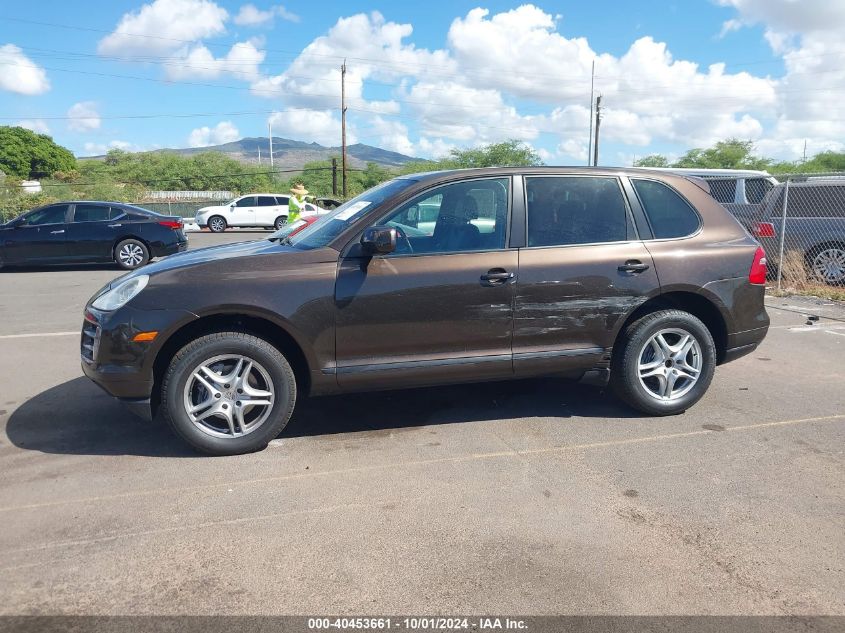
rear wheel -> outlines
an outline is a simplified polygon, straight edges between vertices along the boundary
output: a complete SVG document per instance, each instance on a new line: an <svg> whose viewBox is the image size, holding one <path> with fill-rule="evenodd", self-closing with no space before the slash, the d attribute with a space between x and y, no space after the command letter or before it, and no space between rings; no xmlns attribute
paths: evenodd
<svg viewBox="0 0 845 633"><path fill-rule="evenodd" d="M705 394L712 380L716 363L716 349L711 333L698 318L684 311L671 309L651 313L630 324L623 333L612 360L611 385L617 396L629 405L647 414L661 416L681 413L694 404Z"/></svg>
<svg viewBox="0 0 845 633"><path fill-rule="evenodd" d="M126 270L133 270L142 266L149 262L150 256L149 251L144 243L136 239L127 239L120 242L115 248L114 254L116 263L122 268Z"/></svg>
<svg viewBox="0 0 845 633"><path fill-rule="evenodd" d="M831 285L845 285L845 244L835 244L827 244L816 248L808 255L808 264L813 274L818 280Z"/></svg>
<svg viewBox="0 0 845 633"><path fill-rule="evenodd" d="M274 223L275 229L279 230L284 227L287 223L287 216L281 216L277 217Z"/></svg>
<svg viewBox="0 0 845 633"><path fill-rule="evenodd" d="M165 419L175 432L197 450L212 455L235 455L263 449L286 425L293 411L297 391L293 371L282 353L267 341L251 335L235 332L221 332L196 339L180 350L172 360L162 383L161 401Z"/></svg>
<svg viewBox="0 0 845 633"><path fill-rule="evenodd" d="M224 217L218 216L213 216L208 220L207 225L211 232L219 233L225 231L227 227L227 223Z"/></svg>

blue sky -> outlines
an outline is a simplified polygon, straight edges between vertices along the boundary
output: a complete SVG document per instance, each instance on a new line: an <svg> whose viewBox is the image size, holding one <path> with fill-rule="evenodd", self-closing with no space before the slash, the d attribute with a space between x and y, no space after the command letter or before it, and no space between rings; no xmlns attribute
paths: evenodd
<svg viewBox="0 0 845 633"><path fill-rule="evenodd" d="M517 137L531 143L550 164L577 164L585 161L588 140L590 65L596 59L596 84L605 104L601 163L623 164L654 151L671 155L730 136L753 139L763 154L797 159L806 139L810 152L843 148L845 111L837 104L845 89L845 46L838 40L845 27L845 4L814 0L688 0L673 2L426 2L246 2L226 0L94 0L22 2L7 0L0 9L0 124L21 124L48 133L80 155L101 153L111 147L132 149L195 146L265 134L270 119L276 136L339 145L339 64L348 57L350 139L429 158L459 147Z"/></svg>

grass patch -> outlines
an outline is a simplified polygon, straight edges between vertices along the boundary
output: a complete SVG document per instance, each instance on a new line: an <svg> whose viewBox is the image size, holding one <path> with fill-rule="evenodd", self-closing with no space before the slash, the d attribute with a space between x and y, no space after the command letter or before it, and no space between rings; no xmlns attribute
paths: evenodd
<svg viewBox="0 0 845 633"><path fill-rule="evenodd" d="M812 296L839 301L845 301L845 287L825 284L815 279L810 271L802 254L796 251L790 251L785 254L782 270L781 289L777 290L777 283L766 289L773 296L784 296L797 295Z"/></svg>

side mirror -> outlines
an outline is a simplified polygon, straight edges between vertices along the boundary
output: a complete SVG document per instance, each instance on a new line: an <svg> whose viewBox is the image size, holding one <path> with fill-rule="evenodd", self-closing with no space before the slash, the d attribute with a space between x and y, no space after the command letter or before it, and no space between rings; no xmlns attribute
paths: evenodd
<svg viewBox="0 0 845 633"><path fill-rule="evenodd" d="M373 226L364 230L361 239L361 244L365 251L370 254L385 254L393 252L396 248L397 242L397 231L395 228L386 226Z"/></svg>

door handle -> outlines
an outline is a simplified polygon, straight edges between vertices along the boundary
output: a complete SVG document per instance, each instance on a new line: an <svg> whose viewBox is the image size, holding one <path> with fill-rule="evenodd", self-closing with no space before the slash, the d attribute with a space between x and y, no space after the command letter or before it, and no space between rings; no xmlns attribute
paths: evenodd
<svg viewBox="0 0 845 633"><path fill-rule="evenodd" d="M51 234L64 234L65 232L65 230L58 230L54 231L51 231Z"/></svg>
<svg viewBox="0 0 845 633"><path fill-rule="evenodd" d="M636 273L640 273L650 268L649 264L644 264L638 260L627 260L624 265L618 266L618 271L623 272Z"/></svg>
<svg viewBox="0 0 845 633"><path fill-rule="evenodd" d="M481 281L486 285L501 285L515 278L515 274L500 268L495 268L490 270L485 274L481 276Z"/></svg>
<svg viewBox="0 0 845 633"><path fill-rule="evenodd" d="M114 228L121 227L122 225L122 223L117 223L113 224L109 224L108 227L109 228Z"/></svg>

